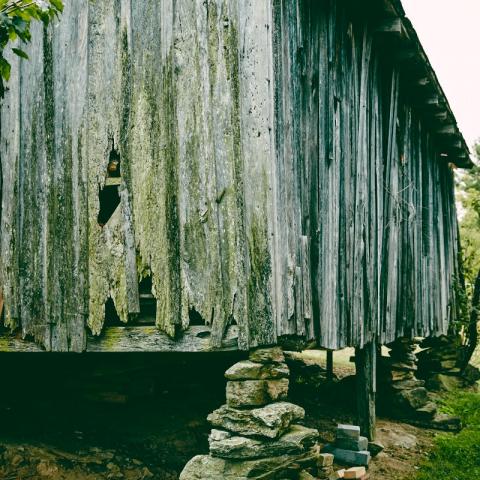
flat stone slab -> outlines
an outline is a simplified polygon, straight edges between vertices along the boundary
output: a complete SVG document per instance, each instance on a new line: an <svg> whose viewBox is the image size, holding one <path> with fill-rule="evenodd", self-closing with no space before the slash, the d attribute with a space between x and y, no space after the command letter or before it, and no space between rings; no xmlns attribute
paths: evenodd
<svg viewBox="0 0 480 480"><path fill-rule="evenodd" d="M392 388L396 390L409 390L414 388L423 387L425 386L425 380L411 379L410 380L406 380L394 382L391 385Z"/></svg>
<svg viewBox="0 0 480 480"><path fill-rule="evenodd" d="M395 398L401 406L403 404L408 406L415 410L419 409L425 406L430 400L428 395L428 391L423 387L419 387L409 390L401 390L396 393Z"/></svg>
<svg viewBox="0 0 480 480"><path fill-rule="evenodd" d="M284 400L288 397L289 381L286 377L278 380L242 380L228 381L226 388L226 398L227 404L231 407L256 407L266 405L273 402Z"/></svg>
<svg viewBox="0 0 480 480"><path fill-rule="evenodd" d="M264 348L258 348L250 352L249 357L250 361L254 362L263 363L281 363L285 362L285 359L282 348L277 346L278 347Z"/></svg>
<svg viewBox="0 0 480 480"><path fill-rule="evenodd" d="M306 470L302 470L299 474L298 476L298 480L317 480L316 478L307 471Z"/></svg>
<svg viewBox="0 0 480 480"><path fill-rule="evenodd" d="M368 443L368 450L371 454L372 457L374 457L384 450L385 448L383 444L377 441L372 441Z"/></svg>
<svg viewBox="0 0 480 480"><path fill-rule="evenodd" d="M347 450L360 451L364 451L368 449L368 438L360 436L358 439L346 438L337 438L335 442L335 447Z"/></svg>
<svg viewBox="0 0 480 480"><path fill-rule="evenodd" d="M298 406L288 402L277 402L258 409L244 410L234 408L224 405L210 414L207 418L211 425L214 427L236 433L242 436L246 436L263 437L271 439L275 439L285 432L291 424L303 419L305 415L304 409Z"/></svg>
<svg viewBox="0 0 480 480"><path fill-rule="evenodd" d="M451 431L460 431L462 427L461 418L442 413L438 413L434 418L431 423L432 428L437 428L442 430Z"/></svg>
<svg viewBox="0 0 480 480"><path fill-rule="evenodd" d="M315 453L308 452L301 455L286 455L254 460L244 461L237 461L224 459L207 455L200 455L193 458L189 461L180 475L179 480L271 480L279 478L282 473L288 471L290 474L293 470L300 471L307 466L315 464Z"/></svg>
<svg viewBox="0 0 480 480"><path fill-rule="evenodd" d="M418 369L417 365L413 362L394 362L390 364L391 369L393 369L399 371L417 371Z"/></svg>
<svg viewBox="0 0 480 480"><path fill-rule="evenodd" d="M289 454L300 454L310 450L317 440L319 435L317 430L297 425L292 425L285 434L281 436L276 440L260 440L239 436L235 436L227 432L220 432L214 429L209 437L210 454L213 456L228 459L239 460L264 458Z"/></svg>
<svg viewBox="0 0 480 480"><path fill-rule="evenodd" d="M321 451L324 452L333 454L335 458L335 462L337 463L355 466L368 466L371 457L370 452L366 451L361 451L357 452L338 448L328 443Z"/></svg>
<svg viewBox="0 0 480 480"><path fill-rule="evenodd" d="M341 438L351 439L358 440L360 436L360 427L358 426L352 425L338 424L337 427L336 434L336 438L340 439Z"/></svg>
<svg viewBox="0 0 480 480"><path fill-rule="evenodd" d="M266 364L246 360L237 363L232 366L226 371L225 376L228 380L260 380L271 379L288 378L289 374L288 366L284 363Z"/></svg>
<svg viewBox="0 0 480 480"><path fill-rule="evenodd" d="M411 380L415 379L414 373L411 371L403 371L393 370L389 372L388 371L387 376L390 380L394 382L401 381Z"/></svg>

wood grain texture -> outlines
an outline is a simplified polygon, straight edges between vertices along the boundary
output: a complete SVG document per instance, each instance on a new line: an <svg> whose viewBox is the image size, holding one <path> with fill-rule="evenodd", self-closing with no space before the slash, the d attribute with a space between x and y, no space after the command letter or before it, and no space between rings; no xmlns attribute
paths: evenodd
<svg viewBox="0 0 480 480"><path fill-rule="evenodd" d="M100 337L89 337L87 345L87 352L177 352L181 353L196 352L230 351L238 350L238 327L229 327L219 347L213 343L212 333L210 327L191 326L175 339L161 332L155 327L127 327L106 327Z"/></svg>
<svg viewBox="0 0 480 480"><path fill-rule="evenodd" d="M238 349L277 343L279 337L300 337L329 349L365 345L375 338L385 344L400 336L445 334L456 312L453 285L457 274L458 233L453 192L453 176L442 154L446 145L462 150L463 141L452 134L452 120L448 105L434 111L427 98L445 103L441 93L411 94L418 72L410 78L398 60L405 35L378 34L380 16L389 13L383 29L411 33L406 21L398 22L391 2L374 2L376 15L352 2L332 0L144 0L68 1L60 22L44 31L36 24L27 62L13 59L10 87L1 110L2 206L0 224L0 288L4 294L5 325L26 338L32 336L47 351L83 351L97 344L86 336L103 334L106 302L112 298L121 323L135 326L141 307L138 282L150 276L156 309L155 328L114 341L115 348L129 348L137 338L140 348L172 349L163 334L176 342L194 319L210 332L209 348L221 348L232 326L238 328ZM105 225L99 225L100 191L105 187L118 189L120 204ZM106 177L111 152L120 158L121 178Z"/></svg>
<svg viewBox="0 0 480 480"><path fill-rule="evenodd" d="M377 37L376 26L358 9L333 0L321 2L276 0L275 4L276 73L278 185L282 185L277 203L289 206L281 211L278 239L279 249L287 251L282 284L287 286L289 270L299 276L297 265L301 264L301 252L287 243L289 232L295 232L297 246L302 245L302 238L311 239L310 264L315 323L320 346L334 350L348 345L361 347L377 336L380 343L387 343L401 335L436 335L447 329L454 315L454 284L457 273L457 224L453 199L453 175L442 155L442 147L435 136L438 129L411 100L410 88L411 80L391 59L391 52L383 48ZM287 334L294 333L291 325L284 323L279 329ZM283 304L289 298L283 294Z"/></svg>
<svg viewBox="0 0 480 480"><path fill-rule="evenodd" d="M238 327L232 326L227 330L220 346L214 345L210 327L192 326L175 339L160 331L154 326L127 326L123 327L105 327L101 336L88 335L87 339L86 352L174 352L183 353L196 352L233 351L238 350ZM5 334L0 337L0 351L13 353L18 352L42 352L46 350L33 342L27 342L18 337Z"/></svg>
<svg viewBox="0 0 480 480"><path fill-rule="evenodd" d="M374 441L376 434L376 410L375 405L376 389L377 343L374 341L365 345L363 349L355 349L356 380L356 393L357 415L357 422L360 427L361 434L369 439L369 441Z"/></svg>

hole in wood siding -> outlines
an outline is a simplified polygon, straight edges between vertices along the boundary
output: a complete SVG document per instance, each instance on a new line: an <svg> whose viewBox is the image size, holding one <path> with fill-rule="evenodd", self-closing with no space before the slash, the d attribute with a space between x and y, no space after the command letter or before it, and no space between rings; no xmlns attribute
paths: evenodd
<svg viewBox="0 0 480 480"><path fill-rule="evenodd" d="M107 168L107 171L108 177L113 178L117 178L121 176L120 163L120 155L116 149L112 148L109 155L109 160Z"/></svg>
<svg viewBox="0 0 480 480"><path fill-rule="evenodd" d="M99 192L99 201L100 207L98 217L98 224L103 227L111 217L120 203L120 198L118 189L121 182L121 175L120 154L114 147L113 139L111 139L111 148L108 159L107 170L107 176L105 185Z"/></svg>
<svg viewBox="0 0 480 480"><path fill-rule="evenodd" d="M157 303L156 299L152 292L152 279L151 274L141 279L139 286L139 293L140 313L137 319L137 322L143 325L147 324L151 325L155 325Z"/></svg>
<svg viewBox="0 0 480 480"><path fill-rule="evenodd" d="M109 326L122 326L124 325L121 321L117 313L113 300L110 296L105 304L105 316L104 325L108 327Z"/></svg>
<svg viewBox="0 0 480 480"><path fill-rule="evenodd" d="M207 324L206 323L204 319L200 314L193 306L189 310L189 325L199 325L203 326Z"/></svg>
<svg viewBox="0 0 480 480"><path fill-rule="evenodd" d="M111 186L106 185L104 188L99 191L99 200L100 208L98 216L98 224L103 227L108 221L111 217L120 203L120 198L117 185Z"/></svg>

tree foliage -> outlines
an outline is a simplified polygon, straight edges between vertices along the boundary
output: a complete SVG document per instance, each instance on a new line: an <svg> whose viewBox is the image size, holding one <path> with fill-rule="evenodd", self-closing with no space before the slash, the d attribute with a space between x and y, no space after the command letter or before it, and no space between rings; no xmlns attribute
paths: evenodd
<svg viewBox="0 0 480 480"><path fill-rule="evenodd" d="M463 367L467 365L475 351L478 343L478 327L480 300L480 168L477 163L470 171L459 174L457 183L458 199L461 205L460 214L461 257L464 282L464 289L459 296L462 304L466 305L465 312L464 332L465 346ZM476 159L480 161L480 143L477 143L474 147Z"/></svg>
<svg viewBox="0 0 480 480"><path fill-rule="evenodd" d="M474 293L472 290L478 273L480 270L480 166L476 165L471 170L464 172L459 176L457 184L458 196L461 205L460 218L460 233L462 245L463 269L465 277L467 289L470 296ZM478 143L474 146L476 159L480 160L480 143Z"/></svg>
<svg viewBox="0 0 480 480"><path fill-rule="evenodd" d="M9 81L11 68L10 62L4 56L6 48L13 44L12 48L13 53L22 58L28 59L28 55L20 46L27 43L31 40L30 26L32 21L41 21L44 25L48 25L51 21L63 11L63 0L0 0L0 97L3 98L5 91L5 82Z"/></svg>

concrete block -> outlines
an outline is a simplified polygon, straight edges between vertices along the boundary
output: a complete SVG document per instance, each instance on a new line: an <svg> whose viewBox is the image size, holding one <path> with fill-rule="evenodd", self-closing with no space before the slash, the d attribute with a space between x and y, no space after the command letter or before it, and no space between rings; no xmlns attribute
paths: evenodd
<svg viewBox="0 0 480 480"><path fill-rule="evenodd" d="M344 438L357 440L360 436L360 428L359 426L349 425L345 425L339 424L337 427L336 438Z"/></svg>
<svg viewBox="0 0 480 480"><path fill-rule="evenodd" d="M328 444L322 449L322 453L330 453L334 455L335 461L341 464L356 466L368 466L371 457L370 452L366 451L354 451L337 448L333 444Z"/></svg>
<svg viewBox="0 0 480 480"><path fill-rule="evenodd" d="M363 467L353 467L345 471L344 478L349 480L352 479L354 480L359 479L366 475L366 471L365 467L361 466Z"/></svg>
<svg viewBox="0 0 480 480"><path fill-rule="evenodd" d="M329 477L329 480L334 480L343 479L344 477L345 470L343 469L342 469L332 473Z"/></svg>
<svg viewBox="0 0 480 480"><path fill-rule="evenodd" d="M360 451L364 451L368 449L368 438L360 436L359 439L354 440L349 438L337 438L335 442L335 446L339 448L347 450Z"/></svg>

